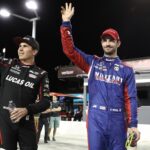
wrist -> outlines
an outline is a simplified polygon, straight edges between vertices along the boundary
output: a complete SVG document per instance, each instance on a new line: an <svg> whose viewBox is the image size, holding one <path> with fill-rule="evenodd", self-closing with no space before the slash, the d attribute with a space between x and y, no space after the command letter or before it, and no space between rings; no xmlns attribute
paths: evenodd
<svg viewBox="0 0 150 150"><path fill-rule="evenodd" d="M27 111L27 115L33 114L32 111L32 109L30 105L25 108Z"/></svg>
<svg viewBox="0 0 150 150"><path fill-rule="evenodd" d="M67 18L63 18L63 20L62 18L63 22L70 22L71 19Z"/></svg>
<svg viewBox="0 0 150 150"><path fill-rule="evenodd" d="M26 108L24 108L24 114L27 115L28 113L28 109Z"/></svg>

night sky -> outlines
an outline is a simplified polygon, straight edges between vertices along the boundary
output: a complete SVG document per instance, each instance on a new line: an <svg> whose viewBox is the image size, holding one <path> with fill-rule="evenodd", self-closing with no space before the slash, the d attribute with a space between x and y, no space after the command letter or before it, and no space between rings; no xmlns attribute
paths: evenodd
<svg viewBox="0 0 150 150"><path fill-rule="evenodd" d="M118 51L118 55L119 55L121 59L129 59L133 58L146 57L150 56L150 0L69 0L71 1L63 0L37 0L40 6L38 12L41 19L37 22L37 39L40 44L40 52L36 59L37 65L44 69L48 71L50 79L51 87L51 91L60 91L63 87L65 82L59 81L57 78L57 73L54 68L57 66L69 65L70 61L63 53L60 38L60 34L59 29L61 24L61 20L60 7L66 2L72 2L75 7L75 15L72 20L74 41L75 41L76 46L83 50L85 52L91 54L95 54L100 56L104 55L100 45L100 33L107 28L111 27L117 29L119 33L121 38L122 44ZM7 50L6 57L17 57L17 48L13 42L13 37L20 36L31 35L32 24L26 21L13 17L8 19L0 18L0 52L4 46ZM4 6L12 10L12 12L29 18L33 18L35 14L31 11L27 10L24 5L25 0L0 0L0 7Z"/></svg>

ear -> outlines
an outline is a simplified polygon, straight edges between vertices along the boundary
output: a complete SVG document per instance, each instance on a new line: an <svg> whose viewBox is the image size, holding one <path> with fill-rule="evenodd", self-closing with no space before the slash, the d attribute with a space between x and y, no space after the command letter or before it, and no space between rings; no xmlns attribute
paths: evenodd
<svg viewBox="0 0 150 150"><path fill-rule="evenodd" d="M33 50L33 55L36 56L38 52L37 50Z"/></svg>
<svg viewBox="0 0 150 150"><path fill-rule="evenodd" d="M100 44L101 42L101 46L103 42L101 41L103 41L101 38Z"/></svg>
<svg viewBox="0 0 150 150"><path fill-rule="evenodd" d="M121 43L121 41L116 42L118 43L118 46L116 47L120 47Z"/></svg>

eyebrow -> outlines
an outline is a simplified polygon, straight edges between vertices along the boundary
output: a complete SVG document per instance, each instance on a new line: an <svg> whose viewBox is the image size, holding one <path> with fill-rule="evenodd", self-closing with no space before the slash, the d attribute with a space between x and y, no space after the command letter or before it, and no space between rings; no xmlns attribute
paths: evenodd
<svg viewBox="0 0 150 150"><path fill-rule="evenodd" d="M20 43L19 46L28 46L30 44L24 43Z"/></svg>
<svg viewBox="0 0 150 150"><path fill-rule="evenodd" d="M116 40L111 37L105 37L101 39L104 41L108 39L111 41L115 41Z"/></svg>

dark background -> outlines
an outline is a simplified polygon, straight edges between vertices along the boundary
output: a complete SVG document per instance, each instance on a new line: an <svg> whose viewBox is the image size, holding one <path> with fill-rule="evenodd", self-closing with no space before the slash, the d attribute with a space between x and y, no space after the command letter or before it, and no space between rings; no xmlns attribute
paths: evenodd
<svg viewBox="0 0 150 150"><path fill-rule="evenodd" d="M69 0L71 1L63 0L36 0L39 4L39 8L38 13L41 19L37 23L37 39L40 44L40 52L36 59L37 65L44 69L48 71L50 79L50 83L51 91L65 91L69 87L76 87L81 90L82 81L71 81L62 81L58 80L57 75L57 71L55 71L56 66L60 66L69 65L70 63L69 59L63 54L62 49L60 38L60 34L59 29L61 24L61 20L60 7L66 2L72 2L75 7L75 15L72 20L74 40L77 47L90 54L94 54L102 56L103 52L100 45L100 33L107 28L111 27L117 29L119 33L121 38L122 44L118 51L118 55L119 55L121 59L129 59L142 57L146 57L150 56L150 0ZM14 44L12 39L16 36L20 36L31 35L32 24L26 21L13 17L8 19L0 18L0 52L4 46L7 50L6 57L17 57L17 48ZM0 0L0 7L4 6L10 9L14 13L27 17L32 18L34 17L34 13L30 11L24 6L25 0Z"/></svg>

